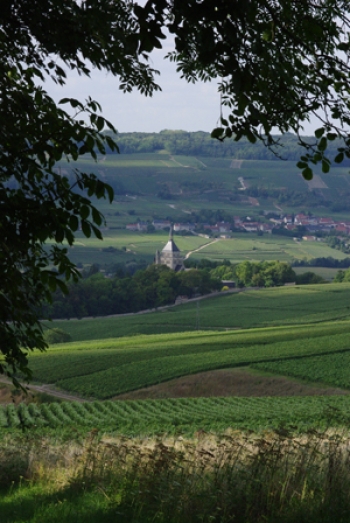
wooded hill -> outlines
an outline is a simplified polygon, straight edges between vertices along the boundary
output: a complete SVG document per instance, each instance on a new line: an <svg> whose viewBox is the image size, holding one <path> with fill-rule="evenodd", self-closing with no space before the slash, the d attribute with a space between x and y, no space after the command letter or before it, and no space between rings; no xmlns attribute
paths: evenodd
<svg viewBox="0 0 350 523"><path fill-rule="evenodd" d="M151 153L163 151L176 155L215 157L230 157L238 159L255 160L268 160L279 159L278 155L286 160L298 161L301 155L306 151L299 146L297 136L291 133L287 133L282 137L274 137L280 142L280 147L275 147L276 155L264 146L262 142L252 144L244 137L238 142L228 138L224 142L211 138L211 134L203 131L193 132L188 132L181 130L164 130L158 133L143 133L139 132L125 133L119 133L116 139L120 152L125 154L144 153ZM330 157L334 157L339 143L335 141L329 143L328 150ZM315 141L315 137L302 137L311 143ZM346 159L342 165L350 165L350 160Z"/></svg>

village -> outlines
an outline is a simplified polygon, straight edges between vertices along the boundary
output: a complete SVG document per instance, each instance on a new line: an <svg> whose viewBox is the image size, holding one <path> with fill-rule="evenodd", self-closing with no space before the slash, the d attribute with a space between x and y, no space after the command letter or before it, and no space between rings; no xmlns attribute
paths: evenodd
<svg viewBox="0 0 350 523"><path fill-rule="evenodd" d="M232 222L218 222L214 225L207 223L173 223L173 230L175 233L190 232L197 234L205 233L208 237L218 235L222 238L230 238L232 232L265 233L271 234L273 231L282 230L303 232L302 238L306 241L315 241L320 238L320 233L328 233L332 232L341 236L350 235L350 221L342 220L336 220L330 217L315 216L310 213L284 214L278 215L264 211L263 216L264 221L254 221L254 219L248 216L244 218L235 215ZM168 230L172 224L169 220L155 220L151 222L140 221L126 225L126 229L130 231L149 232L164 230Z"/></svg>

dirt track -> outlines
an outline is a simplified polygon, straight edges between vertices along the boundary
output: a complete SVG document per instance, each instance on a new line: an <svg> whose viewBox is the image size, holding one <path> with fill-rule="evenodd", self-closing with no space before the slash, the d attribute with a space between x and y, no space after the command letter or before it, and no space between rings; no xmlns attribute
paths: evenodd
<svg viewBox="0 0 350 523"><path fill-rule="evenodd" d="M77 396L73 395L66 392L62 391L55 390L52 386L48 385L30 385L24 384L24 386L29 392L31 391L48 394L48 395L56 397L66 401L72 401L83 402L90 401ZM13 385L10 379L4 377L0 377L0 382L9 385Z"/></svg>

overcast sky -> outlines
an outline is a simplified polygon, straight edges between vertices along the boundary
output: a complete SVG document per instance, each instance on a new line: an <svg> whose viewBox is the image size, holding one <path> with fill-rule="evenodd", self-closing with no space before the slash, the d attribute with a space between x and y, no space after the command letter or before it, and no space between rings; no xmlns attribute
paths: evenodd
<svg viewBox="0 0 350 523"><path fill-rule="evenodd" d="M90 78L79 76L69 72L66 84L63 88L49 82L45 86L51 96L57 101L64 97L72 97L83 101L89 96L98 101L102 106L104 117L111 121L119 132L158 132L164 129L195 131L200 130L210 132L219 123L220 107L220 100L216 82L206 83L188 84L176 71L176 66L162 57L170 50L170 44L166 43L166 49L156 51L152 56L151 66L161 71L161 75L157 77L157 82L162 87L162 92L157 92L151 97L146 97L136 92L124 94L119 88L118 78L97 70L93 71ZM304 129L306 134L311 134L315 126L310 125Z"/></svg>

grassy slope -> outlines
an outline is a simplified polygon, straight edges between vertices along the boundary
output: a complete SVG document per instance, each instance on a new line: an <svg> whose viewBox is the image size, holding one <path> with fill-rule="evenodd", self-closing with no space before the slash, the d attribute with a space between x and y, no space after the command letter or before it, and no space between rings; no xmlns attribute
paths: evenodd
<svg viewBox="0 0 350 523"><path fill-rule="evenodd" d="M247 331L209 332L194 331L190 333L144 336L135 336L124 338L66 344L52 348L45 354L39 353L30 358L35 380L55 384L64 389L89 397L105 399L130 390L134 390L178 377L207 370L245 365L260 362L276 361L296 357L304 357L350 350L348 339L349 322L334 322L317 325L306 325L297 329L290 327L251 329Z"/></svg>
<svg viewBox="0 0 350 523"><path fill-rule="evenodd" d="M350 284L327 284L263 289L256 291L247 291L237 294L229 294L200 301L198 311L196 301L186 304L152 313L83 320L58 320L51 323L45 321L44 328L58 327L69 333L74 341L78 341L125 336L140 334L172 333L195 330L198 314L200 329L230 329L271 326L287 324L291 325L345 319L350 316L349 301Z"/></svg>

